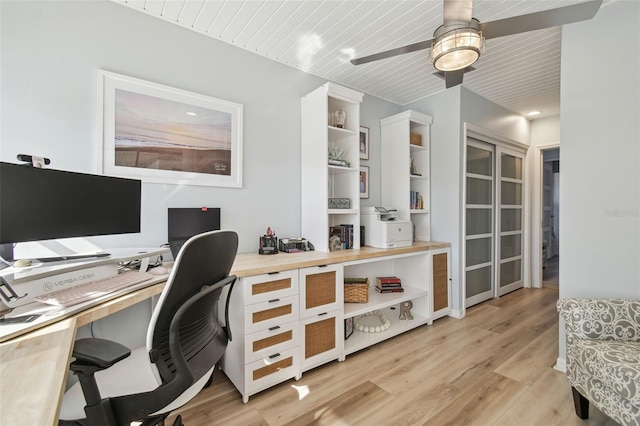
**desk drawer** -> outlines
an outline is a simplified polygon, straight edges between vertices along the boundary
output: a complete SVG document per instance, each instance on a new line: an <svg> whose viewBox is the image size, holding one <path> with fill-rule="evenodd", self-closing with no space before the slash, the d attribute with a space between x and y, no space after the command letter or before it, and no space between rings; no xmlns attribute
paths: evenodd
<svg viewBox="0 0 640 426"><path fill-rule="evenodd" d="M252 394L282 382L297 375L299 370L299 348L293 348L261 359L245 366L245 386L248 395Z"/></svg>
<svg viewBox="0 0 640 426"><path fill-rule="evenodd" d="M281 325L277 325L264 330L253 333L245 336L245 362L250 363L271 355L298 346L299 340L299 323L295 321Z"/></svg>
<svg viewBox="0 0 640 426"><path fill-rule="evenodd" d="M281 325L293 321L298 321L299 305L298 295L279 298L275 298L268 301L255 304L249 306L245 306L245 333L249 334L275 326Z"/></svg>
<svg viewBox="0 0 640 426"><path fill-rule="evenodd" d="M290 270L269 274L265 274L247 277L242 279L242 287L244 291L244 300L246 305L262 302L278 298L294 295L298 293L298 274L297 270Z"/></svg>

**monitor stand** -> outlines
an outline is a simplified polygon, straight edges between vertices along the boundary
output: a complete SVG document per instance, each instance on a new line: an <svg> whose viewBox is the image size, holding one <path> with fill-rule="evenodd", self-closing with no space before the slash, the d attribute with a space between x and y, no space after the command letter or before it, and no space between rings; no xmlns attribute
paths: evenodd
<svg viewBox="0 0 640 426"><path fill-rule="evenodd" d="M69 255L52 257L38 258L32 260L38 262L45 263L63 261L76 260L96 258L106 257L110 256L110 253L102 252L97 253L81 254Z"/></svg>
<svg viewBox="0 0 640 426"><path fill-rule="evenodd" d="M5 244L0 244L0 270L4 269L8 267L12 266L10 262L14 261L13 254L14 256L13 249L13 243L9 243Z"/></svg>

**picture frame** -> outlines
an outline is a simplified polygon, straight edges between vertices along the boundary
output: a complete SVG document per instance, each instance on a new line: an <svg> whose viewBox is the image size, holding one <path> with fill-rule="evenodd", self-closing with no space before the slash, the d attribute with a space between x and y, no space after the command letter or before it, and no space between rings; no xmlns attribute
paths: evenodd
<svg viewBox="0 0 640 426"><path fill-rule="evenodd" d="M369 167L367 166L360 166L360 198L369 198Z"/></svg>
<svg viewBox="0 0 640 426"><path fill-rule="evenodd" d="M354 320L353 316L348 318L344 319L344 337L345 341L347 339L353 334L354 330Z"/></svg>
<svg viewBox="0 0 640 426"><path fill-rule="evenodd" d="M369 127L360 126L359 137L359 158L363 160L369 160Z"/></svg>
<svg viewBox="0 0 640 426"><path fill-rule="evenodd" d="M98 99L97 118L98 157L102 174L139 179L145 182L185 185L215 186L242 188L243 105L236 103L131 77L98 69L97 79Z"/></svg>

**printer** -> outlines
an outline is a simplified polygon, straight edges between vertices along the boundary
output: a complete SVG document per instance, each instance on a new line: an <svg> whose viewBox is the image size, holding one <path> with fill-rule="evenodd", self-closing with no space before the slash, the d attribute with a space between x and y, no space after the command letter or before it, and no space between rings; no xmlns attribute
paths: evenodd
<svg viewBox="0 0 640 426"><path fill-rule="evenodd" d="M411 220L400 220L396 210L390 210L383 207L369 207L361 210L361 224L365 226L366 238L367 245L380 248L387 248L406 247L412 245L413 226Z"/></svg>

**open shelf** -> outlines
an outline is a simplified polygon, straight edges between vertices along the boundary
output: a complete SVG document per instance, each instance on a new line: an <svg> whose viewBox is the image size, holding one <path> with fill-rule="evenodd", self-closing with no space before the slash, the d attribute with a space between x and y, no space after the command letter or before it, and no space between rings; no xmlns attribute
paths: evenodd
<svg viewBox="0 0 640 426"><path fill-rule="evenodd" d="M399 309L391 309L388 307L383 310L378 308L385 317L390 321L391 325L389 329L383 332L375 333L360 332L354 329L353 333L344 343L344 354L347 355L363 349L380 342L425 324L429 322L427 317L416 312L412 311L413 320L399 320Z"/></svg>
<svg viewBox="0 0 640 426"><path fill-rule="evenodd" d="M359 171L359 169L352 167L348 167L333 165L329 164L328 167L330 172L333 173L341 173L354 172Z"/></svg>
<svg viewBox="0 0 640 426"><path fill-rule="evenodd" d="M357 134L355 131L343 128L339 128L334 126L329 125L328 127L329 131L329 135L330 139L341 139L349 137L354 136Z"/></svg>
<svg viewBox="0 0 640 426"><path fill-rule="evenodd" d="M419 145L409 144L410 150L410 152L424 151L428 150L428 147L426 146Z"/></svg>
<svg viewBox="0 0 640 426"><path fill-rule="evenodd" d="M329 209L327 214L336 215L344 215L355 214L359 213L359 210L355 209Z"/></svg>
<svg viewBox="0 0 640 426"><path fill-rule="evenodd" d="M404 285L403 284L404 292L400 293L379 293L374 289L374 285L369 287L369 295L367 303L344 303L344 318L354 317L375 310L379 310L391 306L396 305L402 302L414 299L428 295L428 290Z"/></svg>

